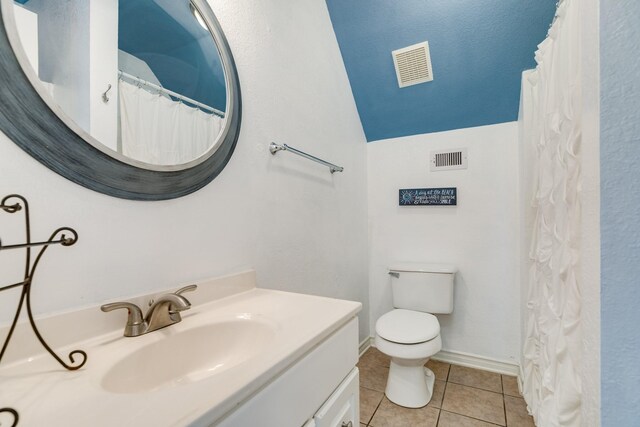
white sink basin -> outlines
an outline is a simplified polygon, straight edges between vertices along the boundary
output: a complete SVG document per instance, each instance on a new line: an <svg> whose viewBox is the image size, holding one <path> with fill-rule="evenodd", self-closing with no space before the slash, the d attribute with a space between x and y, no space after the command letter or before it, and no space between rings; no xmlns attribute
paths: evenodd
<svg viewBox="0 0 640 427"><path fill-rule="evenodd" d="M230 368L246 362L258 355L272 342L275 335L274 326L252 319L237 318L232 320L218 322L173 333L170 327L166 329L168 335L129 354L114 364L104 375L101 385L105 390L116 393L139 393L157 390L194 382L216 375ZM127 338L132 341L138 338Z"/></svg>

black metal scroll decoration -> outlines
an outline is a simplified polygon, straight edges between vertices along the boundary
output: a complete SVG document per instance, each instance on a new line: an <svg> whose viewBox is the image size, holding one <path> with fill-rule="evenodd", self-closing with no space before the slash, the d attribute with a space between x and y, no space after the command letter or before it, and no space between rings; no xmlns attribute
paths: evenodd
<svg viewBox="0 0 640 427"><path fill-rule="evenodd" d="M16 311L4 343L0 352L0 363L6 351L18 321L23 305L26 305L29 322L38 340L51 356L57 360L65 369L73 371L81 368L86 363L87 357L86 351L78 350L71 351L68 356L70 365L63 361L46 342L38 329L33 315L31 303L31 288L37 267L43 255L50 245L59 244L63 246L71 246L77 242L78 236L76 231L68 227L59 228L53 232L47 241L41 242L32 242L30 225L29 206L25 198L16 194L12 194L3 198L0 202L0 210L11 214L24 211L25 223L25 243L10 245L3 245L0 239L0 250L25 249L25 264L24 279L20 282L6 286L0 287L0 292L15 288L22 287L22 291ZM4 412L12 414L14 418L13 427L17 425L19 417L18 412L11 408L0 408L0 413ZM32 247L42 247L35 258L35 262L31 263L31 251ZM81 356L81 360L76 364L76 356Z"/></svg>
<svg viewBox="0 0 640 427"><path fill-rule="evenodd" d="M6 412L7 413L11 414L13 417L13 422L11 425L11 427L16 427L18 423L19 419L19 415L17 411L11 408L0 408L0 413Z"/></svg>

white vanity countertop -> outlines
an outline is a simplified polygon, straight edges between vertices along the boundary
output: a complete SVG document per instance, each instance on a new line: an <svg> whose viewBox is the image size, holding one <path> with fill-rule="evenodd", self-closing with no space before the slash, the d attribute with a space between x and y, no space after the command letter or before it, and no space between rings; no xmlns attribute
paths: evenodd
<svg viewBox="0 0 640 427"><path fill-rule="evenodd" d="M124 338L121 331L108 333L68 347L55 349L64 360L70 351L77 348L88 352L88 361L82 369L72 372L66 371L48 354L12 363L0 368L0 407L10 406L20 413L20 426L63 425L68 426L183 426L191 424L206 425L214 422L241 404L304 355L355 316L361 309L361 303L256 288L196 306L184 313L182 322L139 337ZM241 363L199 380L182 379L179 383L151 391L136 393L117 393L106 390L104 386L104 376L115 363L130 353L172 335L204 325L230 320L259 321L275 332L258 355ZM224 342L210 344L224 346Z"/></svg>

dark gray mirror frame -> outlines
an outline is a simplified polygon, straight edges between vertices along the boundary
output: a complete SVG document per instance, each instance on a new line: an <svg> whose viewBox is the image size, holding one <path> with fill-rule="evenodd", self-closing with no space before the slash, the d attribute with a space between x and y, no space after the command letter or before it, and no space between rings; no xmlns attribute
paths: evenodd
<svg viewBox="0 0 640 427"><path fill-rule="evenodd" d="M215 16L204 0L193 0L214 34L224 64L229 94L233 100L227 113L226 133L215 151L204 160L187 169L162 171L147 169L120 161L89 143L66 125L47 104L33 86L15 54L6 29L2 8L0 8L0 130L31 156L55 172L76 183L98 192L123 199L152 201L178 198L199 190L213 180L223 169L231 158L239 136L241 119L241 92L235 63L227 41Z"/></svg>

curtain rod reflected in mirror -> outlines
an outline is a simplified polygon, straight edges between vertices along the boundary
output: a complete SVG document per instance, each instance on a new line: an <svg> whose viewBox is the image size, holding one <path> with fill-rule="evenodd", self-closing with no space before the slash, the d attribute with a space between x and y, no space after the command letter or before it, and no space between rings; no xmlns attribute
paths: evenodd
<svg viewBox="0 0 640 427"><path fill-rule="evenodd" d="M137 77L119 70L118 75L122 79L126 79L131 81L138 86L144 86L162 95L167 95L173 98L180 100L223 118L226 115L221 111L214 108L172 91Z"/></svg>

